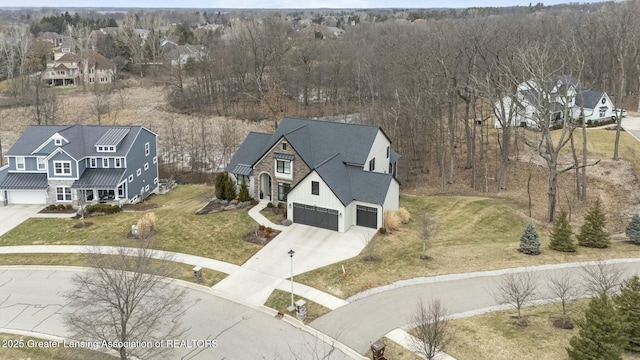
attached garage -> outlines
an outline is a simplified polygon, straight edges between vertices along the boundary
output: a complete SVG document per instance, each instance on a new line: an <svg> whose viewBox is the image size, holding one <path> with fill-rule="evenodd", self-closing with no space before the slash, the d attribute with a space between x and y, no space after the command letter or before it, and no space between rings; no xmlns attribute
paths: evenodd
<svg viewBox="0 0 640 360"><path fill-rule="evenodd" d="M46 204L46 191L38 190L8 190L7 193L7 200L8 204Z"/></svg>
<svg viewBox="0 0 640 360"><path fill-rule="evenodd" d="M339 211L310 205L306 205L297 203L293 203L293 222L306 225L323 228L335 231L338 231L338 217Z"/></svg>
<svg viewBox="0 0 640 360"><path fill-rule="evenodd" d="M378 209L373 207L369 207L360 205L357 204L356 225L366 227L377 229L378 227L377 221L378 215Z"/></svg>

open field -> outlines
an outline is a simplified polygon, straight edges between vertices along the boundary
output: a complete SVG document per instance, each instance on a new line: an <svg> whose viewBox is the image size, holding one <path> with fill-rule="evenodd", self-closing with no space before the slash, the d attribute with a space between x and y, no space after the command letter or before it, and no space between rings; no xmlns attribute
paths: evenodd
<svg viewBox="0 0 640 360"><path fill-rule="evenodd" d="M559 304L549 304L541 306L529 307L522 312L528 324L525 328L512 325L515 311L500 311L462 319L451 320L452 341L446 351L458 360L475 360L479 359L508 360L516 359L523 360L557 360L568 359L565 348L569 346L569 339L579 331L577 327L572 330L562 330L553 326L552 321L560 317ZM581 317L582 311L588 300L581 300L573 304L573 317ZM640 359L640 354L625 353L623 360L635 360Z"/></svg>
<svg viewBox="0 0 640 360"><path fill-rule="evenodd" d="M0 341L9 341L9 345L14 341L23 341L24 347L10 348L4 346L0 346L0 360L15 360L19 359L30 360L82 360L86 359L99 360L112 360L117 358L101 352L84 349L80 349L76 348L72 349L60 347L56 348L47 348L35 345L32 347L27 347L29 341L41 342L44 341L48 343L48 341L36 338L3 333L0 333ZM18 342L16 345L20 345Z"/></svg>
<svg viewBox="0 0 640 360"><path fill-rule="evenodd" d="M372 242L377 261L364 261L364 255L369 254L366 248L360 256L307 273L298 276L296 280L342 298L346 298L366 289L391 283L398 280L417 277L556 263L574 262L606 258L640 257L640 247L623 241L613 241L610 248L601 250L580 247L576 253L562 253L548 249L548 224L535 224L541 239L541 255L531 256L518 253L519 241L529 219L524 213L526 206L520 203L503 199L495 199L472 197L437 196L425 197L402 195L400 204L412 214L411 222L397 232L383 236L377 235ZM431 260L420 260L422 244L419 234L419 219L422 214L426 214L437 223L435 233L428 243L427 253ZM346 270L346 276L342 274L342 264ZM574 224L574 231L579 231L578 226Z"/></svg>
<svg viewBox="0 0 640 360"><path fill-rule="evenodd" d="M195 215L195 211L206 204L213 194L213 188L204 185L179 186L165 195L153 195L147 202L157 205L155 209L149 210L155 212L157 229L152 241L152 247L159 249L202 256L237 264L241 264L262 247L242 241L242 236L256 226L245 210L232 211L203 215ZM31 218L0 238L0 246L58 244L83 245L114 245L137 246L137 240L125 237L131 228L145 212L139 211L127 211L116 214L92 217L86 220L94 224L85 228L73 228L81 220L69 219Z"/></svg>

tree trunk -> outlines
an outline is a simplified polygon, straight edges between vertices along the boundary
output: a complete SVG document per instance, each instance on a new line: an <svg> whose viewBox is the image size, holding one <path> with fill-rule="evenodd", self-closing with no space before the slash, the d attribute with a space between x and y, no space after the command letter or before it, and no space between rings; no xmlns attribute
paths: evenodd
<svg viewBox="0 0 640 360"><path fill-rule="evenodd" d="M466 160L465 169L469 169L473 167L473 154L475 137L473 136L470 124L470 113L471 101L465 100L465 114L464 125L465 129L466 149ZM475 124L475 117L473 120ZM474 126L474 132L475 130L475 125Z"/></svg>
<svg viewBox="0 0 640 360"><path fill-rule="evenodd" d="M448 117L449 137L449 160L450 164L449 169L449 178L448 183L453 185L454 181L455 161L456 152L455 151L455 126L454 113L455 101L449 101Z"/></svg>
<svg viewBox="0 0 640 360"><path fill-rule="evenodd" d="M587 200L587 176L586 172L587 152L587 138L586 123L583 117L582 122L582 135L583 139L582 160L583 165L582 172L582 183L581 181L582 188L580 194L580 200L584 202Z"/></svg>
<svg viewBox="0 0 640 360"><path fill-rule="evenodd" d="M553 158L547 161L550 173L549 176L548 202L548 221L552 223L555 217L557 195L557 179L558 175L557 168L557 161Z"/></svg>
<svg viewBox="0 0 640 360"><path fill-rule="evenodd" d="M503 190L507 188L507 171L509 159L511 136L511 126L508 125L503 127L502 132L502 141L501 162L499 167L498 176L496 187L496 191Z"/></svg>
<svg viewBox="0 0 640 360"><path fill-rule="evenodd" d="M621 71L620 84L620 88L619 93L616 97L616 104L615 108L623 110L624 101L625 85L625 75L624 58L620 63ZM616 115L616 135L615 139L614 148L613 160L619 160L619 143L621 127L622 115L620 112L618 115L614 108L614 112Z"/></svg>
<svg viewBox="0 0 640 360"><path fill-rule="evenodd" d="M573 160L575 175L576 197L576 198L580 198L581 197L581 193L579 163L577 155L576 150L574 139L573 132L571 132L570 137L570 144Z"/></svg>

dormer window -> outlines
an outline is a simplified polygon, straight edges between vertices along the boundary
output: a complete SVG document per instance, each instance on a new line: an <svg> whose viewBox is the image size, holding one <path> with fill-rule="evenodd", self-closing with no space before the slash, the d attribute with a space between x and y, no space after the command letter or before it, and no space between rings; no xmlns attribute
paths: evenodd
<svg viewBox="0 0 640 360"><path fill-rule="evenodd" d="M23 157L16 157L16 170L25 170L25 158Z"/></svg>
<svg viewBox="0 0 640 360"><path fill-rule="evenodd" d="M98 152L115 152L116 150L115 146L96 146L97 153Z"/></svg>
<svg viewBox="0 0 640 360"><path fill-rule="evenodd" d="M54 139L54 142L55 146L62 146L62 139Z"/></svg>

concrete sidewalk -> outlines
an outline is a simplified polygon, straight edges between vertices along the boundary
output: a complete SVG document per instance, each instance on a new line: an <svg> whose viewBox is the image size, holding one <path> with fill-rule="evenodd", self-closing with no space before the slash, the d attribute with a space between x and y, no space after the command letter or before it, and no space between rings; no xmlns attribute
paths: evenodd
<svg viewBox="0 0 640 360"><path fill-rule="evenodd" d="M266 227L270 227L273 229L281 231L285 231L289 228L287 226L279 225L273 223L261 214L260 211L267 207L268 202L262 201L255 206L251 208L248 212L249 216L260 225L264 225Z"/></svg>

